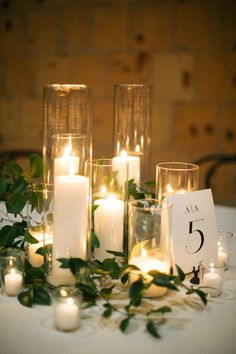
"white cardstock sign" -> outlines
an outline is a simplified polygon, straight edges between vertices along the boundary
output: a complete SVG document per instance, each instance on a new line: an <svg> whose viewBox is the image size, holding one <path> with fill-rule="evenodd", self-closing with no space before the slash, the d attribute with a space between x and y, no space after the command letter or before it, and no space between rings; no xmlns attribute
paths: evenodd
<svg viewBox="0 0 236 354"><path fill-rule="evenodd" d="M193 266L198 267L200 261L207 258L215 257L217 256L216 225L215 211L211 189L207 189L181 194L168 196L166 200L172 203L171 218L171 232L172 238L174 263L181 267L185 273L191 272L193 270Z"/></svg>

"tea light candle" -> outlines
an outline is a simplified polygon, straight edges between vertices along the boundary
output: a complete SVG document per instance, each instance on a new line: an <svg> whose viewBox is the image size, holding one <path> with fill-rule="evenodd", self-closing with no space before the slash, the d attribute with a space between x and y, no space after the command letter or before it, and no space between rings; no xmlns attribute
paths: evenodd
<svg viewBox="0 0 236 354"><path fill-rule="evenodd" d="M217 273L216 269L215 269L213 264L211 264L208 272L205 272L203 275L203 279L201 285L202 286L208 287L210 288L206 290L209 295L215 296L217 291L217 293L221 293L222 289L222 279L221 275Z"/></svg>
<svg viewBox="0 0 236 354"><path fill-rule="evenodd" d="M153 257L145 256L139 256L137 257L133 257L131 258L129 263L138 267L141 271L144 277L145 281L149 282L152 280L152 276L148 274L147 273L152 270L156 270L162 273L168 274L169 267L167 263L159 260ZM143 296L147 297L159 297L164 296L167 292L167 288L159 286L152 284L148 289L144 290ZM132 271L130 274L130 281L131 283L135 282L138 278L138 271Z"/></svg>
<svg viewBox="0 0 236 354"><path fill-rule="evenodd" d="M80 315L80 311L79 304L75 303L73 299L74 298L67 297L64 302L59 302L56 304L55 311L55 317L54 319L56 328L57 328L63 331L71 331L77 329L79 326Z"/></svg>
<svg viewBox="0 0 236 354"><path fill-rule="evenodd" d="M113 169L119 171L119 175L118 177L120 184L124 183L126 179L126 164L124 164L124 160L128 162L128 180L133 179L134 179L134 181L138 186L140 183L140 158L141 157L137 156L128 155L126 151L122 150L120 156L117 156L113 158Z"/></svg>
<svg viewBox="0 0 236 354"><path fill-rule="evenodd" d="M10 272L5 275L4 279L5 293L10 296L14 296L19 294L22 291L23 287L23 277L22 273L19 272L14 268L10 270Z"/></svg>
<svg viewBox="0 0 236 354"><path fill-rule="evenodd" d="M110 195L104 199L98 199L93 203L98 206L94 213L94 228L95 232L99 239L100 243L100 247L97 249L95 249L95 258L101 260L111 256L105 250L123 251L123 243L124 221L124 203L122 200L118 200L114 195Z"/></svg>

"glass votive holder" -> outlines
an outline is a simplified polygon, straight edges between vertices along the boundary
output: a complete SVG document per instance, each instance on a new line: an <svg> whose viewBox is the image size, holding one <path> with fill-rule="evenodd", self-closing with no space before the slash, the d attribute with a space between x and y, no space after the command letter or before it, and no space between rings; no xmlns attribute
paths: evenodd
<svg viewBox="0 0 236 354"><path fill-rule="evenodd" d="M80 315L81 309L82 295L81 291L77 288L72 286L66 285L68 286L61 286L56 289L54 293L54 303L53 307L54 317L54 324L56 329L62 331L68 332L70 331L74 331L79 328L80 324Z"/></svg>
<svg viewBox="0 0 236 354"><path fill-rule="evenodd" d="M217 231L217 244L218 256L218 260L224 262L226 266L224 270L228 270L229 269L230 261L231 241L232 242L233 233L225 231Z"/></svg>
<svg viewBox="0 0 236 354"><path fill-rule="evenodd" d="M16 296L23 291L24 285L24 272L25 258L24 253L22 250L15 248L6 248L0 250L1 280L1 294L9 296Z"/></svg>
<svg viewBox="0 0 236 354"><path fill-rule="evenodd" d="M200 262L200 288L211 297L215 297L219 296L222 292L224 279L225 268L225 264L224 262L213 259L207 259Z"/></svg>
<svg viewBox="0 0 236 354"><path fill-rule="evenodd" d="M163 162L157 164L156 169L156 196L159 201L161 201L170 195L179 194L185 194L183 193L194 191L198 189L199 179L199 166L190 163L180 162Z"/></svg>

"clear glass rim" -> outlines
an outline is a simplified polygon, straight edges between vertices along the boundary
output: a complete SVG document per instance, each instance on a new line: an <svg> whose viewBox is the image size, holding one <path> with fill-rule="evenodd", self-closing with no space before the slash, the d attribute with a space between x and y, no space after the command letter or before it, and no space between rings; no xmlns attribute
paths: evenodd
<svg viewBox="0 0 236 354"><path fill-rule="evenodd" d="M27 192L38 192L38 193L46 191L53 191L54 187L53 184L46 183L46 184L42 182L38 183L34 183L28 186L27 188Z"/></svg>
<svg viewBox="0 0 236 354"><path fill-rule="evenodd" d="M229 231L218 230L217 233L217 238L221 238L223 239L225 238L229 239L233 237L233 233Z"/></svg>
<svg viewBox="0 0 236 354"><path fill-rule="evenodd" d="M165 208L169 208L171 207L171 203L167 201L165 201L165 203L162 202L157 199L153 198L141 198L143 199L132 200L128 202L128 205L132 207L134 207L139 210L148 210L151 208L153 208L153 206L159 210L163 208L163 204L165 207ZM149 206L143 206L145 207L138 206L138 203L142 202L153 202L153 204Z"/></svg>
<svg viewBox="0 0 236 354"><path fill-rule="evenodd" d="M78 90L83 89L88 88L86 89L91 89L91 86L86 84L68 84L70 83L64 84L59 84L53 83L55 84L48 84L44 85L44 89L51 89L56 91L58 90L62 90L75 89L73 90L80 89Z"/></svg>
<svg viewBox="0 0 236 354"><path fill-rule="evenodd" d="M119 83L121 84L116 84L115 83L114 88L123 87L139 87L152 88L153 86L149 84L145 84L131 83L127 84L129 83Z"/></svg>
<svg viewBox="0 0 236 354"><path fill-rule="evenodd" d="M157 170L159 167L159 169L175 171L194 171L199 170L199 166L195 164L183 162L161 162L156 165Z"/></svg>
<svg viewBox="0 0 236 354"><path fill-rule="evenodd" d="M8 248L4 248L0 249L0 258L3 257L5 258L10 257L15 257L19 256L24 258L25 254L24 251L18 248L10 247L6 247Z"/></svg>
<svg viewBox="0 0 236 354"><path fill-rule="evenodd" d="M77 133L61 133L63 134L57 133L59 134L54 134L51 136L53 140L58 140L58 139L63 140L74 139L72 140L77 139L86 139L86 135L85 134Z"/></svg>
<svg viewBox="0 0 236 354"><path fill-rule="evenodd" d="M219 269L225 269L226 267L226 263L213 258L207 258L209 259L204 259L201 261L199 263L200 268L207 268L207 269L211 268L210 264L213 263L213 264L212 268Z"/></svg>

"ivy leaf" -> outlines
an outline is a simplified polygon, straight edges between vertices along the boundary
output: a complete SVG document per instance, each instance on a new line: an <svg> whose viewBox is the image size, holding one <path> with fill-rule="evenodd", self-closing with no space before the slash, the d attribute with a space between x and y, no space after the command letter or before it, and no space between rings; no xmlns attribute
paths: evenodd
<svg viewBox="0 0 236 354"><path fill-rule="evenodd" d="M99 248L100 246L100 242L97 236L93 230L91 230L91 245L92 249L95 248Z"/></svg>
<svg viewBox="0 0 236 354"><path fill-rule="evenodd" d="M134 314L130 314L130 315L126 317L126 318L121 321L119 327L122 332L125 332L128 327L130 321L133 316L134 318Z"/></svg>
<svg viewBox="0 0 236 354"><path fill-rule="evenodd" d="M30 157L30 174L32 178L37 178L42 177L43 173L43 162L39 155L35 154L31 154Z"/></svg>
<svg viewBox="0 0 236 354"><path fill-rule="evenodd" d="M20 193L13 194L6 203L7 212L10 213L14 214L18 214L24 207L26 203L26 198L23 194L19 192Z"/></svg>
<svg viewBox="0 0 236 354"><path fill-rule="evenodd" d="M130 305L137 306L135 307L139 306L142 300L142 292L144 288L145 287L143 282L142 279L140 279L131 284L129 291L129 296L131 300L130 301Z"/></svg>
<svg viewBox="0 0 236 354"><path fill-rule="evenodd" d="M16 178L22 175L23 173L23 169L20 165L15 162L8 161L4 163L4 168L9 174L13 176L13 178Z"/></svg>
<svg viewBox="0 0 236 354"><path fill-rule="evenodd" d="M156 187L156 181L148 181L144 183L146 184L145 185L152 187Z"/></svg>
<svg viewBox="0 0 236 354"><path fill-rule="evenodd" d="M0 247L4 247L11 246L13 243L15 239L15 238L19 236L18 232L14 226L9 225L4 225L0 231Z"/></svg>
<svg viewBox="0 0 236 354"><path fill-rule="evenodd" d="M176 264L175 267L176 265L176 271L177 269L178 276L181 282L183 282L185 279L185 275L182 269Z"/></svg>
<svg viewBox="0 0 236 354"><path fill-rule="evenodd" d="M25 230L24 235L24 241L30 244L35 244L39 242L38 240L31 235L28 231L29 230Z"/></svg>
<svg viewBox="0 0 236 354"><path fill-rule="evenodd" d="M2 195L6 192L7 188L7 183L5 179L1 177L0 178L0 197L2 197Z"/></svg>
<svg viewBox="0 0 236 354"><path fill-rule="evenodd" d="M98 295L95 289L80 282L77 282L75 286L81 290L83 294L83 298L85 298L85 300L90 300L90 301L95 299L99 296Z"/></svg>
<svg viewBox="0 0 236 354"><path fill-rule="evenodd" d="M112 315L113 309L112 305L109 303L107 303L102 306L106 309L105 310L102 315L104 318L108 318Z"/></svg>
<svg viewBox="0 0 236 354"><path fill-rule="evenodd" d="M24 220L20 221L22 222L17 222L13 223L14 228L17 230L19 235L24 235L26 227L27 227L27 222Z"/></svg>
<svg viewBox="0 0 236 354"><path fill-rule="evenodd" d="M149 333L154 337L157 338L161 338L157 330L157 328L155 324L152 320L149 320L147 323L146 328Z"/></svg>
<svg viewBox="0 0 236 354"><path fill-rule="evenodd" d="M108 299L110 296L114 287L116 286L114 285L108 288L102 288L100 292L102 296L106 299Z"/></svg>
<svg viewBox="0 0 236 354"><path fill-rule="evenodd" d="M122 252L114 251L110 250L106 250L106 252L115 256L120 257L125 257L125 254Z"/></svg>
<svg viewBox="0 0 236 354"><path fill-rule="evenodd" d="M162 287L165 287L172 290L178 291L178 289L175 284L174 284L167 279L164 275L162 276L158 275L160 276L154 278L153 281L154 284Z"/></svg>
<svg viewBox="0 0 236 354"><path fill-rule="evenodd" d="M51 300L50 296L46 290L44 288L40 287L34 287L34 295L33 299L35 304L45 305L49 305L51 304Z"/></svg>
<svg viewBox="0 0 236 354"><path fill-rule="evenodd" d="M32 308L33 304L33 289L29 289L27 290L22 292L17 296L19 301L22 305L27 307Z"/></svg>
<svg viewBox="0 0 236 354"><path fill-rule="evenodd" d="M44 256L45 252L44 247L41 247L37 249L35 253L36 254L43 256Z"/></svg>
<svg viewBox="0 0 236 354"><path fill-rule="evenodd" d="M26 187L30 184L29 183L26 178L25 176L21 176L17 178L14 182L11 188L11 192L15 194L15 193L19 193L20 192L25 191Z"/></svg>
<svg viewBox="0 0 236 354"><path fill-rule="evenodd" d="M200 298L204 305L207 305L207 294L204 292L198 289L193 289L193 290Z"/></svg>
<svg viewBox="0 0 236 354"><path fill-rule="evenodd" d="M172 312L172 309L168 306L163 306L157 309L153 310L152 309L149 313L149 314L154 313L159 313L164 314L168 312Z"/></svg>
<svg viewBox="0 0 236 354"><path fill-rule="evenodd" d="M99 206L100 205L92 205L92 215L93 215L95 211Z"/></svg>

